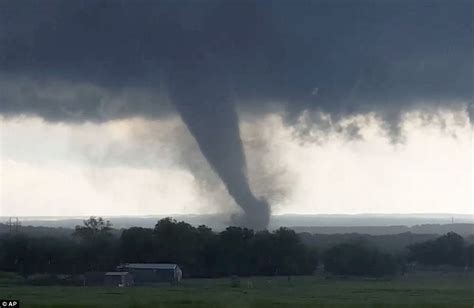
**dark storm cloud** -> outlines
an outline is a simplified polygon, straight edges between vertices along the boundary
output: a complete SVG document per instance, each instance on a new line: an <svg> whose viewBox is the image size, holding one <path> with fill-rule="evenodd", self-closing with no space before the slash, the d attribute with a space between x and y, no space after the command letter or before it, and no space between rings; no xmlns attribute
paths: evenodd
<svg viewBox="0 0 474 308"><path fill-rule="evenodd" d="M297 115L304 109L319 109L337 116L374 111L393 115L423 102L438 106L472 101L473 59L473 1L259 1L92 1L11 1L0 2L0 69L4 76L27 75L35 80L47 78L86 82L114 89L130 86L156 89L158 82L169 82L169 74L192 72L201 76L201 81L215 75L211 88L226 88L238 102L254 105L273 100L285 102L289 115ZM52 117L60 102L37 104L33 101L3 100L0 112L5 113L21 113L25 107L45 117ZM131 108L130 112L158 115L161 110L151 102ZM81 106L92 118L99 105L96 99L80 99Z"/></svg>
<svg viewBox="0 0 474 308"><path fill-rule="evenodd" d="M250 216L267 216L267 204L253 196L247 183L245 158L239 133L235 101L241 108L262 112L269 103L280 102L285 109L288 121L295 120L304 110L327 113L336 121L346 116L373 112L385 121L388 130L397 131L402 112L423 108L465 108L472 104L473 54L472 20L473 1L199 1L28 1L6 0L0 3L0 113L7 115L36 114L52 121L99 121L117 117L135 116L158 117L170 112L154 94L164 89L217 174L223 179L230 193ZM151 93L144 98L111 99L130 88L139 89L136 93ZM45 90L59 80L61 84L55 88L70 94L61 96ZM83 85L77 92L60 89L69 85ZM249 224L264 226L267 218L259 218ZM26 80L24 86L18 88L18 80Z"/></svg>

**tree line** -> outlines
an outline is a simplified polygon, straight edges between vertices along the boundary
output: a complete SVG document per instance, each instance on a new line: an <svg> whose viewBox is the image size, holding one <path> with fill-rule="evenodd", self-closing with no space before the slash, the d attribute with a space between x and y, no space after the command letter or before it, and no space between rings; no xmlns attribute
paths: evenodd
<svg viewBox="0 0 474 308"><path fill-rule="evenodd" d="M449 233L437 239L408 246L406 255L402 257L381 251L366 241L354 241L339 244L319 252L316 247L303 243L300 236L292 230L283 227L273 231L256 231L239 227L229 227L221 232L216 232L203 225L195 227L183 221L179 222L169 218L159 220L154 228L131 227L123 230L119 236L113 235L111 223L100 218L91 217L81 226L76 226L72 238L32 237L19 233L6 234L0 237L0 271L15 272L25 276L37 273L60 274L80 274L90 271L113 271L119 263L178 263L187 277L218 277L234 275L244 276L255 275L310 275L315 271L319 263L323 263L325 271L333 274L346 275L382 276L395 274L403 269L406 262L416 262L429 265L450 264L456 266L473 266L473 244L467 246L461 236L454 233Z"/></svg>
<svg viewBox="0 0 474 308"><path fill-rule="evenodd" d="M450 232L436 239L414 244L409 246L409 260L414 261L427 266L448 265L460 267L474 267L474 244L466 244L463 237L453 232Z"/></svg>

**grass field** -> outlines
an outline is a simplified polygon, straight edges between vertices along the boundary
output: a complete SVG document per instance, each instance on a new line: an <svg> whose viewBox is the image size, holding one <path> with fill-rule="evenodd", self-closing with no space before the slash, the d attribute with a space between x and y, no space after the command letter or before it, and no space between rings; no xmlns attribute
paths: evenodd
<svg viewBox="0 0 474 308"><path fill-rule="evenodd" d="M54 286L48 287L16 286L12 284L0 283L0 299L8 298L19 299L22 307L222 307L420 307L474 307L474 276L432 274L428 275L412 274L390 280L338 279L326 279L316 276L294 277L289 281L287 277L277 277L267 278L263 277L241 278L239 287L232 287L229 279L196 279L184 280L179 286L161 285L154 287L112 288L100 287L66 287Z"/></svg>

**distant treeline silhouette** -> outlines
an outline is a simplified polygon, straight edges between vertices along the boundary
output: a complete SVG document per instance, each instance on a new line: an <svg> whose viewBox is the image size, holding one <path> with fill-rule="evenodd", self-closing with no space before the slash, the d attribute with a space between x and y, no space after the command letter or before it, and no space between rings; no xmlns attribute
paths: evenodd
<svg viewBox="0 0 474 308"><path fill-rule="evenodd" d="M321 259L326 271L333 274L346 275L379 276L392 275L404 270L406 262L415 262L431 266L447 264L454 266L473 266L474 245L465 243L464 239L455 233L449 233L436 239L414 244L407 247L405 254L393 254L380 251L375 245L364 239L351 240L318 250L316 246L308 244L308 239L302 242L302 236L287 228L281 228L272 232L266 231L255 232L247 228L231 227L218 233L203 225L195 227L185 222L178 222L170 218L160 219L153 228L132 227L124 230L119 234L112 232L111 223L100 218L91 217L81 226L77 226L72 237L34 237L19 233L4 234L0 238L0 271L15 272L25 277L36 273L57 274L81 274L88 271L112 271L119 263L152 262L178 263L183 270L185 277L218 277L234 275L244 276L253 275L306 275L314 273Z"/></svg>

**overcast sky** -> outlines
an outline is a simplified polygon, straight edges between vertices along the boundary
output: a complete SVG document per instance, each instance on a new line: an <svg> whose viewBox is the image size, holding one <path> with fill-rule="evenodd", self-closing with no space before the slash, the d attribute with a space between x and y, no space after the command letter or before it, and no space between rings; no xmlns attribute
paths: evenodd
<svg viewBox="0 0 474 308"><path fill-rule="evenodd" d="M6 0L0 2L0 216L132 215L232 212L244 209L243 224L263 229L268 223L268 207L275 213L473 213L473 139L472 135L474 51L472 1L360 1L223 1L209 0L198 5L195 1L48 1L39 5L37 1Z"/></svg>

